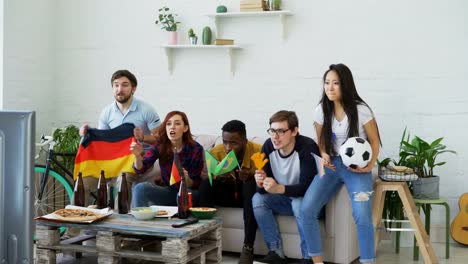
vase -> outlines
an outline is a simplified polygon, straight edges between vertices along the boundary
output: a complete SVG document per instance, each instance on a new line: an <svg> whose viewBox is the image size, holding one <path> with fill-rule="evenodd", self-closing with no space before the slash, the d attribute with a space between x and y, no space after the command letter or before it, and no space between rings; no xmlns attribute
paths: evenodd
<svg viewBox="0 0 468 264"><path fill-rule="evenodd" d="M175 31L168 31L168 44L171 45L177 45L178 41L178 39L177 32Z"/></svg>
<svg viewBox="0 0 468 264"><path fill-rule="evenodd" d="M195 37L189 37L190 43L192 45L196 45L197 43L197 39L199 38Z"/></svg>
<svg viewBox="0 0 468 264"><path fill-rule="evenodd" d="M416 181L412 181L413 189L413 197L417 199L439 199L439 183L440 179L439 176L433 176L431 177L419 177Z"/></svg>
<svg viewBox="0 0 468 264"><path fill-rule="evenodd" d="M270 6L268 6L270 11L274 11L281 10L281 0L269 0L268 5Z"/></svg>

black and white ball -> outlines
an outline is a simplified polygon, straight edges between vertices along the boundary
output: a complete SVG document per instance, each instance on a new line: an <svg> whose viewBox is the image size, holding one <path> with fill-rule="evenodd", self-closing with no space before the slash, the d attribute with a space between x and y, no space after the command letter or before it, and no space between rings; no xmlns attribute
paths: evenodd
<svg viewBox="0 0 468 264"><path fill-rule="evenodd" d="M372 156L372 150L370 145L365 139L358 137L351 137L346 140L341 146L339 150L339 154L341 157L344 165L348 167L355 168L362 168L366 167Z"/></svg>

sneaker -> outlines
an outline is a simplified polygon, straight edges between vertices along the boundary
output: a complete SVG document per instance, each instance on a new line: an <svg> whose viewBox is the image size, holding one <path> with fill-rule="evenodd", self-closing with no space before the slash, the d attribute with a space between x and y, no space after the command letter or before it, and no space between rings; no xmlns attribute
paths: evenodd
<svg viewBox="0 0 468 264"><path fill-rule="evenodd" d="M269 251L269 252L264 258L257 261L258 262L262 263L279 264L287 263L287 259L286 258L282 258L276 253L272 251Z"/></svg>
<svg viewBox="0 0 468 264"><path fill-rule="evenodd" d="M244 245L242 249L242 250L238 264L252 264L253 262L254 256L253 251L253 247L246 245Z"/></svg>

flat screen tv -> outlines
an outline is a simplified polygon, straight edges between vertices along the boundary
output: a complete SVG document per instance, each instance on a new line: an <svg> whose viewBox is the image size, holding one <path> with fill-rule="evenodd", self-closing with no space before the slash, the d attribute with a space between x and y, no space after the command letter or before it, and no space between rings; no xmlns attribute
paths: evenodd
<svg viewBox="0 0 468 264"><path fill-rule="evenodd" d="M34 149L35 131L35 113L32 111L2 111L0 113L0 263L34 263L33 256L33 231L34 225L33 202Z"/></svg>

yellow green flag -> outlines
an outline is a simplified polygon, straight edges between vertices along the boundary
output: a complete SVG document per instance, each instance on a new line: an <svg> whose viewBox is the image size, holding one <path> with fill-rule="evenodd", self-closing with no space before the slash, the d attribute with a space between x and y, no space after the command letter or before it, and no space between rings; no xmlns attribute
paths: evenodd
<svg viewBox="0 0 468 264"><path fill-rule="evenodd" d="M215 173L215 169L218 164L219 163L217 159L212 156L209 152L205 150L205 159L207 167L209 181L212 186L212 177L215 176L214 171Z"/></svg>
<svg viewBox="0 0 468 264"><path fill-rule="evenodd" d="M219 163L216 167L214 173L214 175L220 175L231 171L237 167L238 165L239 167L238 161L235 154L233 150L231 150L224 158L223 160L219 162Z"/></svg>

